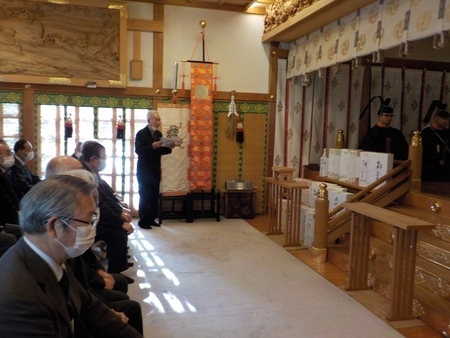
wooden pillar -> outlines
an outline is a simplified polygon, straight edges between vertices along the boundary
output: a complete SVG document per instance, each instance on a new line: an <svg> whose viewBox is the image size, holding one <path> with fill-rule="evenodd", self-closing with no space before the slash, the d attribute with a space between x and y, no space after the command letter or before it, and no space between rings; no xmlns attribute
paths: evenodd
<svg viewBox="0 0 450 338"><path fill-rule="evenodd" d="M163 84L163 40L164 34L159 32L154 32L153 43L153 88L158 88L156 89L162 88ZM160 21L164 21L164 5L158 4L154 4L154 20Z"/></svg>
<svg viewBox="0 0 450 338"><path fill-rule="evenodd" d="M317 198L315 202L315 213L314 236L314 241L312 249L313 257L314 260L321 263L327 261L327 238L329 207L328 193L326 189L327 185L323 183L319 186Z"/></svg>

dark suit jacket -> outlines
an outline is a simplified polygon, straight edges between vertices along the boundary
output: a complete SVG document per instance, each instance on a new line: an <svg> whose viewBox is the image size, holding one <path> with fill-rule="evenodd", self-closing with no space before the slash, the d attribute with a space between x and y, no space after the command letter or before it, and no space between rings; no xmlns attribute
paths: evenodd
<svg viewBox="0 0 450 338"><path fill-rule="evenodd" d="M64 296L51 268L30 248L22 238L19 242L4 254L0 259L0 265L2 269L2 286L0 290L0 330L2 338L52 337L142 337L137 331L127 324L122 322L110 309L88 291L84 290L74 277L69 267L67 267L70 283L70 292L74 308L76 309L75 322L76 335L72 334L70 329L71 323Z"/></svg>
<svg viewBox="0 0 450 338"><path fill-rule="evenodd" d="M19 217L18 213L19 207L18 201L14 192L12 188L12 184L8 173L5 174L0 171L0 225L5 225L6 223L19 224Z"/></svg>
<svg viewBox="0 0 450 338"><path fill-rule="evenodd" d="M160 131L155 131L155 139L147 126L136 134L135 143L135 151L138 155L137 170L137 178L142 182L148 182L154 184L159 184L161 177L161 156L172 153L172 148L164 147L153 149L152 143L161 139L162 135Z"/></svg>
<svg viewBox="0 0 450 338"><path fill-rule="evenodd" d="M13 188L19 201L20 201L25 194L37 183L41 181L39 177L31 172L26 165L22 165L20 161L15 157L15 164L11 167L10 172L11 177L13 185Z"/></svg>
<svg viewBox="0 0 450 338"><path fill-rule="evenodd" d="M99 201L100 217L99 221L97 225L97 235L101 235L113 230L115 231L120 230L126 235L126 230L122 228L124 221L121 217L122 208L119 204L117 200L111 193L112 188L97 174L92 171L86 164L87 163L82 162L83 168L91 173L96 176L99 183L98 185Z"/></svg>

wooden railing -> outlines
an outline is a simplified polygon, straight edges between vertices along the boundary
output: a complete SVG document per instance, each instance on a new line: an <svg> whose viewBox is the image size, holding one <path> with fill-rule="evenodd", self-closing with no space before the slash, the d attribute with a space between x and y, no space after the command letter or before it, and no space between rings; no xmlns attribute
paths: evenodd
<svg viewBox="0 0 450 338"><path fill-rule="evenodd" d="M348 185L353 188L361 190L346 202L348 203L357 202L362 202L374 205L380 207L384 207L391 203L409 191L420 190L421 184L421 179L422 145L419 131L415 131L409 149L409 159L401 163L392 170L371 184L363 188L353 185ZM312 250L315 260L321 262L326 261L327 251L327 246L333 243L344 234L350 232L351 222L350 223L351 211L344 210L343 206L339 206L328 212L328 201L326 189L326 185L324 182L319 191L315 209L316 219L314 227L314 244ZM328 181L337 183L346 186L343 182L327 179Z"/></svg>
<svg viewBox="0 0 450 338"><path fill-rule="evenodd" d="M370 289L368 282L371 219L380 221L392 225L394 229L392 280L390 290L389 307L386 319L390 321L414 319L412 306L414 290L414 279L416 256L417 230L432 229L436 226L432 223L365 203L344 203L344 207L352 212L350 247L349 270L346 290L350 291Z"/></svg>

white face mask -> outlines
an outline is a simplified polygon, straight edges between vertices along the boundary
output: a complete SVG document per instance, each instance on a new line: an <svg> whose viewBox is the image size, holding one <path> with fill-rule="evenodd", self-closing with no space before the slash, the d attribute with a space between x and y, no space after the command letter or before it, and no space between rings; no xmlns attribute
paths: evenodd
<svg viewBox="0 0 450 338"><path fill-rule="evenodd" d="M74 245L71 247L67 247L63 244L57 239L54 239L62 246L69 257L73 258L77 257L81 255L86 251L93 245L95 241L96 231L96 226L97 222L93 225L82 226L75 229L70 225L63 221L68 227L76 232L76 239Z"/></svg>
<svg viewBox="0 0 450 338"><path fill-rule="evenodd" d="M76 152L75 156L79 159L81 157L82 153L83 152Z"/></svg>
<svg viewBox="0 0 450 338"><path fill-rule="evenodd" d="M15 156L11 155L7 157L5 157L3 158L3 162L2 164L3 168L8 169L12 167L14 165L15 161L14 157Z"/></svg>
<svg viewBox="0 0 450 338"><path fill-rule="evenodd" d="M97 170L102 171L106 168L106 159L101 159L100 162L99 169Z"/></svg>
<svg viewBox="0 0 450 338"><path fill-rule="evenodd" d="M34 153L32 150L31 152L27 152L25 158L24 156L24 161L31 161L34 157Z"/></svg>

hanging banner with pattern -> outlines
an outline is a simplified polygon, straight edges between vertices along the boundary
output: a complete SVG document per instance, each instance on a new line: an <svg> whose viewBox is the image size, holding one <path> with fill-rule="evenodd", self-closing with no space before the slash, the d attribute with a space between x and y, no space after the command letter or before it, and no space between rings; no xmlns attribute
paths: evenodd
<svg viewBox="0 0 450 338"><path fill-rule="evenodd" d="M201 63L191 62L191 107L190 130L190 143L189 150L191 163L189 171L190 187L191 191L196 190L212 190L213 141L213 112L212 101L213 97L212 93L213 71L214 64L210 63Z"/></svg>

